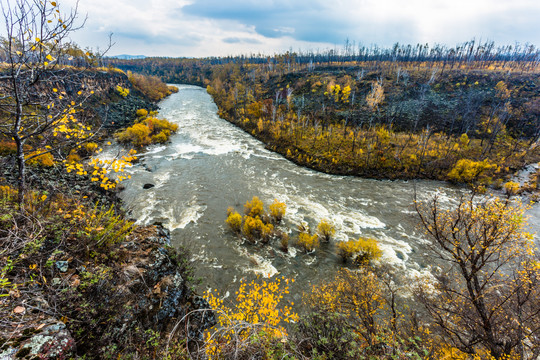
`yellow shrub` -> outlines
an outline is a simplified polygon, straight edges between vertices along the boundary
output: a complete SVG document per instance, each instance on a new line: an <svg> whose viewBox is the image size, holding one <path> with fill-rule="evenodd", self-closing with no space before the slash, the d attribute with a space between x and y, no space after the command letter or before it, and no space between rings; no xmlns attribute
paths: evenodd
<svg viewBox="0 0 540 360"><path fill-rule="evenodd" d="M376 260L380 258L382 254L382 252L378 246L377 241L373 239L369 238L360 238L357 240L351 239L347 241L339 242L337 245L337 249L338 255L342 257L343 261L347 261L347 259L352 258L356 256L356 262L360 264L364 264L368 263L373 260Z"/></svg>
<svg viewBox="0 0 540 360"><path fill-rule="evenodd" d="M67 157L68 164L69 163L77 163L81 162L81 158L77 153L75 150L72 150Z"/></svg>
<svg viewBox="0 0 540 360"><path fill-rule="evenodd" d="M317 234L313 235L309 235L311 234L304 232L300 232L302 233L299 233L298 241L298 245L304 249L307 252L313 251L315 249L319 246L318 236Z"/></svg>
<svg viewBox="0 0 540 360"><path fill-rule="evenodd" d="M245 216L244 218L243 233L246 237L249 240L254 242L255 238L259 237L261 225L262 225L262 221L258 217L256 218L249 216Z"/></svg>
<svg viewBox="0 0 540 360"><path fill-rule="evenodd" d="M286 204L278 201L276 198L273 203L269 205L270 215L275 222L278 223L280 222L285 214L286 210Z"/></svg>
<svg viewBox="0 0 540 360"><path fill-rule="evenodd" d="M268 242L273 233L274 228L272 224L264 224L264 222L261 226L260 232L261 238L262 238L264 242Z"/></svg>
<svg viewBox="0 0 540 360"><path fill-rule="evenodd" d="M119 94L124 97L127 97L129 95L130 91L128 88L124 88L119 85L117 85L116 89Z"/></svg>
<svg viewBox="0 0 540 360"><path fill-rule="evenodd" d="M35 157L34 156L42 152L41 150L37 150L29 153L24 157L29 160L27 160L28 165L50 167L54 165L54 158L52 154L48 152L42 154Z"/></svg>
<svg viewBox="0 0 540 360"><path fill-rule="evenodd" d="M260 216L262 215L264 211L263 208L264 206L262 201L256 196L254 196L251 202L249 201L248 200L244 206L244 213L249 216L253 217Z"/></svg>
<svg viewBox="0 0 540 360"><path fill-rule="evenodd" d="M98 144L93 142L89 142L85 144L85 150L90 154L92 154L96 152L98 148Z"/></svg>
<svg viewBox="0 0 540 360"><path fill-rule="evenodd" d="M378 246L377 241L371 238L359 238L357 243L358 245L358 255L356 259L358 263L366 263L378 259L382 256L382 252Z"/></svg>
<svg viewBox="0 0 540 360"><path fill-rule="evenodd" d="M169 137L168 138L167 134L163 131L158 134L151 137L151 143L162 144L166 142L167 142Z"/></svg>
<svg viewBox="0 0 540 360"><path fill-rule="evenodd" d="M351 239L347 241L342 241L338 242L337 246L337 250L338 254L343 260L344 262L348 260L347 259L351 258L357 254L359 249L358 242L357 240Z"/></svg>
<svg viewBox="0 0 540 360"><path fill-rule="evenodd" d="M154 143L164 143L168 140L172 132L176 132L179 126L164 119L159 119L152 117L150 117L139 123L137 123L123 131L117 133L115 136L117 140L122 143L130 143L138 147L140 147ZM137 111L144 110L145 109L140 109Z"/></svg>
<svg viewBox="0 0 540 360"><path fill-rule="evenodd" d="M332 237L335 233L335 229L333 225L328 221L326 219L322 219L319 223L317 227L317 232L321 238L325 240L326 241L330 241Z"/></svg>
<svg viewBox="0 0 540 360"><path fill-rule="evenodd" d="M206 356L210 359L223 359L232 358L232 354L227 354L228 349L235 349L238 340L243 341L251 337L264 337L269 340L286 336L285 323L298 321L298 315L292 311L291 307L282 304L283 295L288 294L289 280L284 278L273 281L254 281L248 284L241 279L240 287L236 294L233 306L226 306L222 297L211 292L207 292L207 299L212 309L216 309L217 325L205 333Z"/></svg>
<svg viewBox="0 0 540 360"><path fill-rule="evenodd" d="M137 147L141 147L150 143L149 136L151 132L149 128L145 124L139 123L127 128L127 129L116 134L115 136L118 142L123 143L131 143Z"/></svg>
<svg viewBox="0 0 540 360"><path fill-rule="evenodd" d="M238 233L241 231L242 221L242 217L239 213L234 211L235 212L230 212L227 217L226 222L229 226L234 232Z"/></svg>
<svg viewBox="0 0 540 360"><path fill-rule="evenodd" d="M136 111L136 115L139 117L140 117L144 118L148 116L148 111L145 109L139 109Z"/></svg>
<svg viewBox="0 0 540 360"><path fill-rule="evenodd" d="M520 184L512 181L508 181L510 182L505 183L503 187L507 195L509 195L509 196L517 194L520 188Z"/></svg>
<svg viewBox="0 0 540 360"><path fill-rule="evenodd" d="M178 125L170 122L168 120L164 119L159 119L154 117L150 117L146 119L145 119L143 123L148 126L151 131L151 133L158 133L164 130L168 130L170 132L176 132L178 129Z"/></svg>
<svg viewBox="0 0 540 360"><path fill-rule="evenodd" d="M490 181L488 176L489 172L496 169L497 165L491 163L487 160L481 161L479 162L468 159L459 159L452 169L448 174L449 179L457 182L472 183L479 181L483 183Z"/></svg>

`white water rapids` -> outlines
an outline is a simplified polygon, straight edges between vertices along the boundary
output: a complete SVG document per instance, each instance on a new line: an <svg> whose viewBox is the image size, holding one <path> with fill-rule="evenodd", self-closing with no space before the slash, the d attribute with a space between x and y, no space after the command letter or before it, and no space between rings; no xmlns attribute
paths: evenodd
<svg viewBox="0 0 540 360"><path fill-rule="evenodd" d="M365 236L377 239L383 252L382 262L391 264L400 271L412 275L427 272L432 261L426 255L426 239L417 225L418 220L411 206L415 185L419 200L431 198L437 192L444 201L452 201L458 190L444 183L432 181L385 181L328 175L297 166L279 155L266 150L263 144L216 115L217 107L204 89L193 86L179 85L180 91L160 103L161 110L159 116L179 125L179 130L167 145L150 147L140 158L141 163L129 169L132 178L127 182L121 196L131 216L140 224L162 222L171 232L173 245L185 245L192 253L196 272L205 287L218 288L222 294L234 290L239 278L259 276L270 277L282 275L296 280L290 291L296 299L313 284L333 276L337 270L344 266L336 255L334 244L324 245L313 254L306 254L292 246L288 254L280 251L278 241L268 245L252 245L243 242L230 232L225 223L227 207L232 206L242 213L244 203L257 194L268 206L275 198L287 204L285 223L292 230L305 221L313 230L321 219L328 219L336 226L336 241ZM538 206L531 212L535 220L540 218ZM142 190L145 183L155 184L154 188ZM291 236L291 245L296 240Z"/></svg>

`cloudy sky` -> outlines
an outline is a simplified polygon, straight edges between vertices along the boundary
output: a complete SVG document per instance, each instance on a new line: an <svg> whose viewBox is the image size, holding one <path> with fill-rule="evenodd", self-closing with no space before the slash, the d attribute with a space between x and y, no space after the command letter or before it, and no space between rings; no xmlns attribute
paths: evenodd
<svg viewBox="0 0 540 360"><path fill-rule="evenodd" d="M471 39L493 40L498 44L530 43L540 46L540 0L534 0L79 0L79 12L88 16L85 28L74 35L73 39L81 45L95 48L106 44L108 33L112 32L115 45L109 55L123 54L184 57L220 56L253 53L271 54L289 49L314 50L341 47L347 38L356 44L390 46L396 42L404 44L429 43L440 43L452 46ZM76 0L57 0L63 10L75 5Z"/></svg>

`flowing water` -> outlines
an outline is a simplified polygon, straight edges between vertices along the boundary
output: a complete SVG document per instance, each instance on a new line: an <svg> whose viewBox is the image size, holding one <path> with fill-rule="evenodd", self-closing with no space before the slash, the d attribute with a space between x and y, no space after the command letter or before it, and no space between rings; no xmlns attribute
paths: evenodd
<svg viewBox="0 0 540 360"><path fill-rule="evenodd" d="M169 144L149 148L141 157L141 164L130 168L132 178L127 183L121 196L131 216L141 224L161 222L171 231L173 245L185 245L191 250L198 276L203 278L204 287L219 289L222 294L234 290L241 278L285 276L296 280L290 291L296 299L312 284L331 277L344 265L336 255L334 244L324 245L312 254L307 254L291 246L288 253L280 252L278 241L267 245L252 245L240 239L230 231L224 222L227 208L232 206L242 213L244 203L256 195L268 206L275 198L287 204L285 225L295 230L299 224L307 223L313 230L321 219L328 219L336 226L336 240L366 236L377 239L383 252L381 262L388 263L409 276L426 272L431 262L426 255L426 240L417 224L417 218L411 206L415 189L420 200L428 198L438 193L444 201L452 201L458 190L440 182L430 181L384 181L322 174L296 165L279 155L266 150L263 144L216 115L217 107L203 88L193 86L179 85L180 91L162 102L159 116L179 125L178 133L172 136ZM153 188L142 190L145 183L155 184ZM540 217L536 208L536 218Z"/></svg>

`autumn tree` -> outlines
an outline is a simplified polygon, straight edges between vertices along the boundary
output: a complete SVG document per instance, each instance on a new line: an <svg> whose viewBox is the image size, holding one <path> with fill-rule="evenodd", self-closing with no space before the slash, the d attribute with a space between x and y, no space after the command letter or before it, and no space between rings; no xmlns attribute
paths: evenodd
<svg viewBox="0 0 540 360"><path fill-rule="evenodd" d="M527 354L535 358L540 354L540 267L531 234L525 231L527 224L524 217L525 208L512 199L486 198L478 199L473 195L461 199L457 205L450 209L444 207L440 198L435 197L426 203L417 203L416 208L422 224L433 241L432 253L440 262L441 269L434 288L430 286L422 287L419 292L419 298L426 308L433 322L452 346L467 354L487 354L496 359L525 359Z"/></svg>
<svg viewBox="0 0 540 360"><path fill-rule="evenodd" d="M75 80L76 74L72 70L61 68L56 64L63 55L61 43L73 32L83 25L77 25L77 8L63 14L55 1L24 0L8 0L7 3L2 2L2 10L6 28L6 37L0 46L7 60L0 72L0 134L9 141L14 141L16 145L16 157L18 177L19 203L22 203L25 191L26 173L25 163L35 158L51 152L55 148L77 145L82 140L88 137L87 130L75 117L76 110L89 94L84 88L69 99L64 91L57 84L64 84L69 80Z"/></svg>

